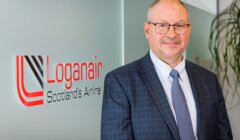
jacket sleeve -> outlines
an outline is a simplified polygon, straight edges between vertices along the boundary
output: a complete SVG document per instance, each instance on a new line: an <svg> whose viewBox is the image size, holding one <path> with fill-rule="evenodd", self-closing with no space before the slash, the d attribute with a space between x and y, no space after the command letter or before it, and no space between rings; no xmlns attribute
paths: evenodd
<svg viewBox="0 0 240 140"><path fill-rule="evenodd" d="M126 92L123 87L119 80L112 74L108 74L105 78L104 87L103 102L102 106L101 127L101 140L134 140L133 135L131 123L130 106L128 99L126 95Z"/></svg>

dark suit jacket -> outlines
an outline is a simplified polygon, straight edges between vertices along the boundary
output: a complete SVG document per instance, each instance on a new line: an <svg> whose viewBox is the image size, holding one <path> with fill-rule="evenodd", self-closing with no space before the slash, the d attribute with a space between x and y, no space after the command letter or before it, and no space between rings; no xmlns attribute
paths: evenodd
<svg viewBox="0 0 240 140"><path fill-rule="evenodd" d="M146 55L146 56L132 63L119 68L107 74L105 79L102 111L101 130L101 139L104 140L180 140L179 132L177 127L163 88L155 70L149 54ZM231 140L233 139L224 101L221 89L216 76L212 73L186 60L186 69L190 82L196 104L197 114L197 132L198 140Z"/></svg>

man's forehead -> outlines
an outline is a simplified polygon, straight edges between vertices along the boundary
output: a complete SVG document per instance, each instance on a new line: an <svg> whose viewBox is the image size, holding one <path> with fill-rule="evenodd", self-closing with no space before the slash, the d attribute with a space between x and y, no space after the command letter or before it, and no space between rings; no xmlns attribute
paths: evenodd
<svg viewBox="0 0 240 140"><path fill-rule="evenodd" d="M168 18L172 18L167 16L170 16L177 16L182 17L183 21L185 18L188 19L188 12L186 8L178 2L175 1L177 0L172 0L166 1L168 0L162 0L162 1L153 6L150 11L150 15L149 15L151 18L156 17L163 16L165 17L166 15Z"/></svg>
<svg viewBox="0 0 240 140"><path fill-rule="evenodd" d="M153 9L162 10L160 9L167 10L174 10L174 8L177 10L179 10L179 12L184 12L182 11L186 12L187 15L188 13L188 9L186 5L182 2L178 0L156 0L149 8L150 11L155 10Z"/></svg>

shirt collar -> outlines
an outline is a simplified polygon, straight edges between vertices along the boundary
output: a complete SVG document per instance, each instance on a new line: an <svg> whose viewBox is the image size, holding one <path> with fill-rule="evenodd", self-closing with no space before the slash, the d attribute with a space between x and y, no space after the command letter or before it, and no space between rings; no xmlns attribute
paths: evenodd
<svg viewBox="0 0 240 140"><path fill-rule="evenodd" d="M172 68L167 64L156 56L152 51L151 49L150 52L150 57L152 61L157 72L158 73L161 80L162 81L168 80L170 72L171 72ZM179 73L180 79L181 79L183 72L185 69L185 57L183 54L183 59L174 69L178 71Z"/></svg>

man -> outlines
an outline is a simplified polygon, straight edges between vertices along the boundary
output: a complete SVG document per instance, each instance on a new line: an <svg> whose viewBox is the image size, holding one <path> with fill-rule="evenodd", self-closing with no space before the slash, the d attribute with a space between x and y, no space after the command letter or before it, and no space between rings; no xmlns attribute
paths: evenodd
<svg viewBox="0 0 240 140"><path fill-rule="evenodd" d="M187 46L190 34L191 28L188 11L184 4L178 0L156 0L150 7L148 11L148 20L144 25L144 29L146 37L149 43L150 50L148 54L142 58L134 62L119 68L107 74L105 80L102 112L101 135L102 140L195 140L232 140L232 134L222 93L216 76L212 73L186 60L183 54Z"/></svg>

